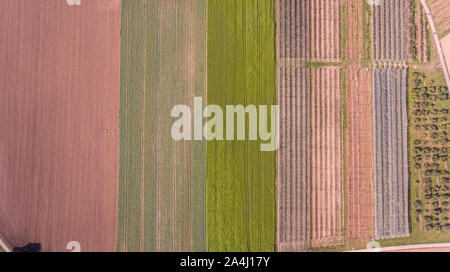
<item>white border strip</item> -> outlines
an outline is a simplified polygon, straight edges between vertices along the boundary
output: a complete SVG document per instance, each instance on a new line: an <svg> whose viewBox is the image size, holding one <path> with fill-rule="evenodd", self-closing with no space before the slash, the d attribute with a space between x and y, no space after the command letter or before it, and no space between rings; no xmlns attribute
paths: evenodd
<svg viewBox="0 0 450 272"><path fill-rule="evenodd" d="M433 243L431 244L420 244L412 245L396 246L379 248L350 251L348 252L379 252L394 251L405 250L424 249L443 248L447 247L450 248L450 243Z"/></svg>

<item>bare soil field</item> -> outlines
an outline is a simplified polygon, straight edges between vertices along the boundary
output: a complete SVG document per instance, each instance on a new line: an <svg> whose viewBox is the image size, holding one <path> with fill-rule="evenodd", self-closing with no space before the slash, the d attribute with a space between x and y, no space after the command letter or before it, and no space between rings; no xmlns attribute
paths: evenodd
<svg viewBox="0 0 450 272"><path fill-rule="evenodd" d="M359 243L364 246L374 238L374 219L373 158L372 114L371 91L371 74L369 69L357 68L351 68L347 70L347 84L348 88L347 109L347 150L346 154L347 168L347 195L346 208L348 212L347 221L347 237L352 242Z"/></svg>
<svg viewBox="0 0 450 272"><path fill-rule="evenodd" d="M114 251L116 246L117 224L117 207L119 96L120 50L120 0L112 0L107 3L99 0L83 1L83 6L68 6L66 1L55 0L37 1L15 0L3 0L0 13L0 116L0 196L1 222L6 222L10 225L1 236L6 237L16 246L24 246L18 242L40 242L44 251L65 251L68 241L79 241L82 251Z"/></svg>

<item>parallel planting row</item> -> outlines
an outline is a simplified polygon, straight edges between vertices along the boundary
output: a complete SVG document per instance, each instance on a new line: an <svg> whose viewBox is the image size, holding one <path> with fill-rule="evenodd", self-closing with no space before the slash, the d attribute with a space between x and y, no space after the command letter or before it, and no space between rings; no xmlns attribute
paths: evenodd
<svg viewBox="0 0 450 272"><path fill-rule="evenodd" d="M281 61L298 60L306 60L330 62L338 62L340 58L340 0L279 0L277 13L279 22L278 37L280 45L279 57Z"/></svg>
<svg viewBox="0 0 450 272"><path fill-rule="evenodd" d="M404 64L407 59L407 30L406 7L407 2L404 0L380 0L380 5L373 5L372 11L373 13L372 19L373 51L373 55L374 61L381 63L389 63Z"/></svg>
<svg viewBox="0 0 450 272"><path fill-rule="evenodd" d="M353 242L362 242L363 247L374 238L374 199L373 166L373 150L372 107L371 74L369 69L365 68L351 68L347 70L347 85L348 89L347 106L347 135L346 139L347 145L346 159L347 167L347 203L346 207L347 211L347 237Z"/></svg>
<svg viewBox="0 0 450 272"><path fill-rule="evenodd" d="M340 68L334 67L326 67L315 69L284 67L279 67L280 138L278 189L278 250L283 251L295 251L304 250L310 247L318 247L335 246L343 244L344 235L343 231L344 227L343 180L342 119L341 96L340 92L341 80Z"/></svg>
<svg viewBox="0 0 450 272"><path fill-rule="evenodd" d="M407 151L407 127L408 125L406 103L406 78L407 70L399 68L375 68L373 71L373 99L374 149L375 159L374 163L375 193L375 238L380 239L401 237L409 235L408 209L408 174Z"/></svg>

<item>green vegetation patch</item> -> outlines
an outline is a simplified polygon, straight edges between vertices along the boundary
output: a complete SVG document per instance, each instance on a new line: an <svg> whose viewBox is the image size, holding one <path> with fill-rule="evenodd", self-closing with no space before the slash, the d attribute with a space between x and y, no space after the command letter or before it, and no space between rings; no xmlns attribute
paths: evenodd
<svg viewBox="0 0 450 272"><path fill-rule="evenodd" d="M209 251L275 251L275 190L276 168L276 152L260 152L261 141L235 141L210 141L207 145L207 246ZM274 9L275 1L243 0L210 0L208 4L208 77L207 81L208 91L208 105L220 105L224 110L226 105L269 105L276 105L275 68L275 26Z"/></svg>

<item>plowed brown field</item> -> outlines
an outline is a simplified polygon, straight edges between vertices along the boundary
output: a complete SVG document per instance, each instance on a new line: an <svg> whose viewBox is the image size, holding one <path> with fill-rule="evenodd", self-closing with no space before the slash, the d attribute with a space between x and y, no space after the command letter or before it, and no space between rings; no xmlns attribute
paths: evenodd
<svg viewBox="0 0 450 272"><path fill-rule="evenodd" d="M0 14L0 206L3 216L0 222L8 222L17 242L17 232L23 242L40 242L44 251L64 251L69 241L79 241L82 251L114 251L116 246L118 163L118 140L120 49L120 0L103 1L99 0L82 1L82 6L68 6L66 1L56 0L35 1L17 0L3 0ZM0 233L3 237L11 237L10 233Z"/></svg>

